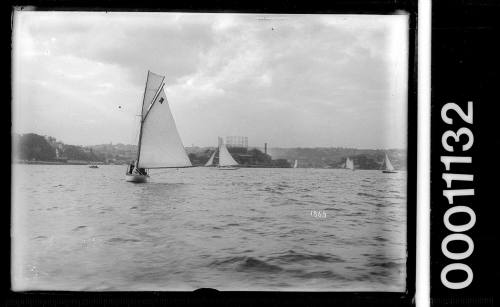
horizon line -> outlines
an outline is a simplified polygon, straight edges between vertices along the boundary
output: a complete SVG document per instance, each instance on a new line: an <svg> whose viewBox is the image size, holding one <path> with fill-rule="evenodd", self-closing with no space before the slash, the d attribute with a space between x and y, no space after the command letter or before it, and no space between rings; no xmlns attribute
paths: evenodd
<svg viewBox="0 0 500 307"><path fill-rule="evenodd" d="M407 150L407 148L399 148L395 147L389 148L367 148L357 147L335 146L333 145L327 146L271 146L268 145L267 148L282 149L310 148L338 148L360 150ZM31 134L35 134L39 135L43 137L50 137L54 138L58 142L68 145L86 147L106 145L116 145L133 146L137 146L137 144L133 144L118 142L114 142L95 144L86 145L80 144L70 144L63 141L52 136L40 134L33 132L19 133L11 131L13 137L15 135ZM201 148L214 148L218 145L198 145L192 144L188 146L183 144L183 148L192 148L196 147ZM264 148L264 146L260 145L248 145L247 148Z"/></svg>

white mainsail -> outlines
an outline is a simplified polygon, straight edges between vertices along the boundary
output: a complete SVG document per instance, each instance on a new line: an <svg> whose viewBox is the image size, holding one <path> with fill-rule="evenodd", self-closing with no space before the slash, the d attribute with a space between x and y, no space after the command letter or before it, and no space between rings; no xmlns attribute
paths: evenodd
<svg viewBox="0 0 500 307"><path fill-rule="evenodd" d="M389 171L393 171L394 169L394 168L389 159L387 155L388 154L385 154L385 158L384 163L385 168L384 169Z"/></svg>
<svg viewBox="0 0 500 307"><path fill-rule="evenodd" d="M298 160L295 160L293 168L297 168L298 164Z"/></svg>
<svg viewBox="0 0 500 307"><path fill-rule="evenodd" d="M179 135L163 88L162 87L151 105L143 112L142 127L138 159L138 167L150 169L155 168L180 167L192 166ZM148 74L148 79L152 76ZM146 88L146 94L149 95ZM156 76L152 77L156 80Z"/></svg>
<svg viewBox="0 0 500 307"><path fill-rule="evenodd" d="M148 71L146 85L143 98L142 111L142 119L144 119L145 115L146 115L149 108L164 79L164 76L159 75L152 72Z"/></svg>
<svg viewBox="0 0 500 307"><path fill-rule="evenodd" d="M216 151L214 151L207 163L206 162L205 166L212 166L213 164L214 159L216 154Z"/></svg>
<svg viewBox="0 0 500 307"><path fill-rule="evenodd" d="M346 158L345 167L346 169L350 169L353 170L354 168L353 160L352 160L348 157Z"/></svg>
<svg viewBox="0 0 500 307"><path fill-rule="evenodd" d="M219 166L233 166L238 165L238 164L231 155L228 150L226 146L222 143L219 147Z"/></svg>

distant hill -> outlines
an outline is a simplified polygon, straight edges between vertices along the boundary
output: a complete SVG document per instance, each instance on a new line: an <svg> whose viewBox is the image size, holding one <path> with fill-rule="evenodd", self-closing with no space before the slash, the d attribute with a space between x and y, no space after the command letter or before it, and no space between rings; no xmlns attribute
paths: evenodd
<svg viewBox="0 0 500 307"><path fill-rule="evenodd" d="M61 142L50 136L44 136L32 133L25 134L14 134L13 139L14 157L16 160L33 161L48 161L69 162L73 161L88 162L117 163L121 164L133 159L136 151L136 146L119 144L115 145L101 145L89 146L69 145Z"/></svg>
<svg viewBox="0 0 500 307"><path fill-rule="evenodd" d="M137 145L123 144L120 143L116 144L109 143L111 144L104 144L87 146L96 152L98 152L104 155L106 161L110 161L114 163L118 163L122 164L124 163L128 163L136 159L137 151Z"/></svg>
<svg viewBox="0 0 500 307"><path fill-rule="evenodd" d="M299 147L295 148L267 148L267 154L273 159L278 160L284 160L293 165L294 160L298 160L298 168L339 168L343 166L347 157L352 158L356 169L380 169L386 153L396 169L401 170L406 170L406 150L400 149L389 149L385 150L379 149L363 149L336 147L328 147L302 148ZM209 152L213 152L215 147L195 147L187 147L186 150L191 157L197 159L198 163L208 160ZM256 149L263 153L264 148L259 148L249 147L249 151Z"/></svg>
<svg viewBox="0 0 500 307"><path fill-rule="evenodd" d="M22 160L27 160L31 161L35 160L40 161L54 161L56 158L56 149L42 136L32 133L27 133L29 134L17 135L14 136L14 151L18 158Z"/></svg>
<svg viewBox="0 0 500 307"><path fill-rule="evenodd" d="M344 164L346 157L352 158L356 169L379 169L384 159L386 153L396 169L402 170L406 169L406 150L398 149L389 149L385 150L379 149L362 149L335 147L318 147L316 148L268 148L268 152L274 159L285 159L291 161L298 160L298 167L327 168L339 168Z"/></svg>
<svg viewBox="0 0 500 307"><path fill-rule="evenodd" d="M379 169L386 153L396 169L401 170L406 169L406 150L398 149L362 149L337 147L295 148L268 148L266 155L263 148L249 147L248 151L242 152L229 148L235 159L242 164L278 167L290 167L296 159L300 168L341 168L347 156L354 160L355 169ZM129 163L136 158L137 150L137 145L123 144L104 144L87 146L71 145L65 144L49 136L43 136L32 133L26 134L14 134L13 138L14 146L14 155L16 159L34 161L68 161L73 160L121 164ZM216 147L201 147L194 146L185 148L193 165L203 165L207 160Z"/></svg>

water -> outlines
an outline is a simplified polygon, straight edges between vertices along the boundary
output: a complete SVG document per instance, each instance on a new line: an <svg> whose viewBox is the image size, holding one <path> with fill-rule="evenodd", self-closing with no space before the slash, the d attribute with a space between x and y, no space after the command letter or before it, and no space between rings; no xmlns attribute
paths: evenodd
<svg viewBox="0 0 500 307"><path fill-rule="evenodd" d="M406 173L384 174L380 171L356 171L325 169L245 169L224 171L208 168L154 170L149 184L135 184L124 181L125 166L100 166L97 170L82 166L58 165L13 165L13 285L16 290L76 290L103 291L192 290L203 287L225 290L282 291L404 291L406 274ZM315 217L312 210L319 211L321 217Z"/></svg>

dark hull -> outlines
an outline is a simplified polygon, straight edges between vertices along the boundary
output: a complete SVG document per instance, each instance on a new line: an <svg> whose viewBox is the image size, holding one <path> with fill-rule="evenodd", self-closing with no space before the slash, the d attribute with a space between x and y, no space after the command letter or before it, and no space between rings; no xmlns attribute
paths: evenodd
<svg viewBox="0 0 500 307"><path fill-rule="evenodd" d="M239 169L239 167L225 166L221 166L223 167L217 167L218 170L235 170Z"/></svg>
<svg viewBox="0 0 500 307"><path fill-rule="evenodd" d="M140 183L144 183L148 181L149 175L132 174L128 173L126 175L126 181L129 182Z"/></svg>

